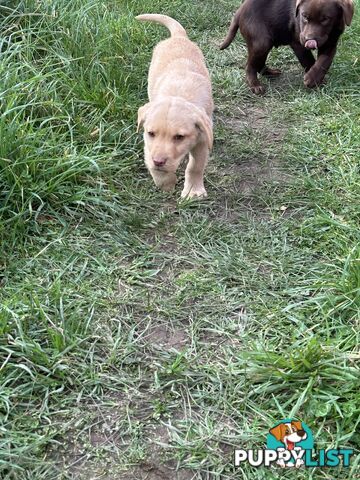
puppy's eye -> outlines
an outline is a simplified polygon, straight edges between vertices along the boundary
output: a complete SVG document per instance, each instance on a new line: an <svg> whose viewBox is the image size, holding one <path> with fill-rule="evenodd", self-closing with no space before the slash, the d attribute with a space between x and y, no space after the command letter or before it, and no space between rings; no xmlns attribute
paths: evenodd
<svg viewBox="0 0 360 480"><path fill-rule="evenodd" d="M151 131L149 131L148 134L149 137L154 138L155 136L155 132Z"/></svg>
<svg viewBox="0 0 360 480"><path fill-rule="evenodd" d="M323 24L325 24L329 21L329 17L324 17L321 19L321 23Z"/></svg>
<svg viewBox="0 0 360 480"><path fill-rule="evenodd" d="M183 140L184 140L185 136L184 135L176 134L178 135L174 135L173 139L175 139L173 140L179 142Z"/></svg>
<svg viewBox="0 0 360 480"><path fill-rule="evenodd" d="M309 19L308 15L303 13L302 16L302 17L304 21L304 22L308 22L309 20Z"/></svg>

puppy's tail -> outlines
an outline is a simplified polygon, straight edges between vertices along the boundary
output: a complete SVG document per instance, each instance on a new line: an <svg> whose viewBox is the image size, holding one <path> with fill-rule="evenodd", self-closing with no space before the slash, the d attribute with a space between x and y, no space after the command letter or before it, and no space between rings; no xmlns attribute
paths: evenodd
<svg viewBox="0 0 360 480"><path fill-rule="evenodd" d="M168 16L159 14L143 14L136 16L136 19L142 21L150 21L158 23L163 25L168 28L170 32L172 37L187 37L187 34L185 30L181 25L181 24L172 18Z"/></svg>
<svg viewBox="0 0 360 480"><path fill-rule="evenodd" d="M236 13L231 23L227 36L223 42L220 47L220 51L225 49L231 44L234 39L239 28L239 15L237 14Z"/></svg>

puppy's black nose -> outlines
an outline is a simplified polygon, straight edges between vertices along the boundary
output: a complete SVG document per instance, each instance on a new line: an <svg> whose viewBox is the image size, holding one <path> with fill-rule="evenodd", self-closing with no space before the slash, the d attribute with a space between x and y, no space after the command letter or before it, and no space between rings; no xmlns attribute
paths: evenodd
<svg viewBox="0 0 360 480"><path fill-rule="evenodd" d="M156 167L160 167L165 165L167 161L167 158L162 157L158 157L153 159L154 164Z"/></svg>
<svg viewBox="0 0 360 480"><path fill-rule="evenodd" d="M303 430L298 430L297 433L300 437L304 437L306 434L307 433Z"/></svg>

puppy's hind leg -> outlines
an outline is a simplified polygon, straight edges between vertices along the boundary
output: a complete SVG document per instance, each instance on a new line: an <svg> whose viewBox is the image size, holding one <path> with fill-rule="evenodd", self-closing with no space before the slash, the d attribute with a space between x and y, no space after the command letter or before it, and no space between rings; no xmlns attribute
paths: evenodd
<svg viewBox="0 0 360 480"><path fill-rule="evenodd" d="M246 69L246 75L247 81L253 93L258 94L263 94L265 90L261 84L258 78L258 73L264 72L267 57L272 47L271 42L267 42L262 39L259 43L259 40L248 41L248 55L249 53Z"/></svg>

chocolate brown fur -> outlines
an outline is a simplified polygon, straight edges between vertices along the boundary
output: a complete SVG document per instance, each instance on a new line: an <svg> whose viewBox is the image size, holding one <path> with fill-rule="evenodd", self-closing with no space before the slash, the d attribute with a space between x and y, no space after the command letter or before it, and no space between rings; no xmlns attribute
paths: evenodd
<svg viewBox="0 0 360 480"><path fill-rule="evenodd" d="M247 82L254 93L259 94L264 92L264 88L258 80L258 73L271 76L279 75L281 71L271 69L266 66L267 56L272 48L282 45L290 45L305 70L304 83L307 87L312 88L322 84L335 55L338 41L346 25L350 25L354 11L354 3L350 0L245 0L234 16L227 36L220 48L225 49L230 45L239 29L246 42L248 50L248 59L246 69ZM311 50L315 47L319 51L316 61Z"/></svg>

